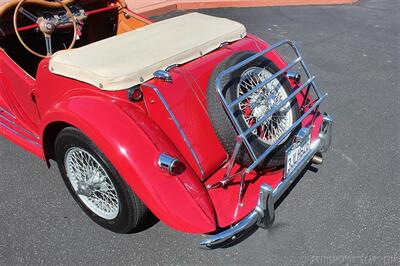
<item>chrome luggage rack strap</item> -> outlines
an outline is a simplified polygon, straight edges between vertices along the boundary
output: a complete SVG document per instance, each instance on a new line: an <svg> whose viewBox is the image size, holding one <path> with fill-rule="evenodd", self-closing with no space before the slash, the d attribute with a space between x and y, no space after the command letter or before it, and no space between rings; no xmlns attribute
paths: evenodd
<svg viewBox="0 0 400 266"><path fill-rule="evenodd" d="M202 177L204 177L205 171L204 173L204 169L201 164L199 158L195 152L192 145L187 137L178 120L170 107L164 97L160 91L157 87L150 83L144 83L143 85L148 87L154 91L161 101L172 119L179 132L190 151L201 173Z"/></svg>
<svg viewBox="0 0 400 266"><path fill-rule="evenodd" d="M304 61L299 50L291 40L283 40L229 68L220 73L216 79L216 88L217 94L224 109L235 129L237 133L236 142L233 153L229 161L226 173L220 181L212 185L209 185L208 188L215 188L224 186L232 179L239 175L241 176L239 199L239 204L241 204L243 193L245 175L249 173L253 170L270 154L277 148L280 143L288 137L297 126L301 124L303 120L311 114L319 109L319 105L326 99L327 94L322 94L318 86L315 81L315 76L312 75ZM242 129L234 114L234 107L245 100L254 93L260 90L279 76L290 72L293 67L300 65L308 79L303 83L284 100L277 105L265 115L258 119L256 123L244 131ZM223 95L223 90L221 82L226 76L243 67L253 61L282 46L288 46L294 51L296 58L280 70L265 80L258 84L235 100L228 102ZM316 98L306 111L302 114L300 118L293 123L280 137L261 154L256 154L247 137L264 122L283 107L300 93L305 90L307 91L306 98L309 94L311 88L315 92ZM251 165L238 173L231 174L232 169L239 151L243 143L253 161Z"/></svg>

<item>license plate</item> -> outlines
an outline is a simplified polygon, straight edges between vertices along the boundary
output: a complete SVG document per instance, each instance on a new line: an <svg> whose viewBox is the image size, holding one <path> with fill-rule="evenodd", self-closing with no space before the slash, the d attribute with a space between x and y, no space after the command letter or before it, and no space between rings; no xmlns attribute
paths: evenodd
<svg viewBox="0 0 400 266"><path fill-rule="evenodd" d="M306 155L310 150L311 142L311 136L309 132L308 133L308 134L302 138L303 139L297 141L289 147L286 151L285 177L286 176L290 175L293 170L299 165L301 161Z"/></svg>

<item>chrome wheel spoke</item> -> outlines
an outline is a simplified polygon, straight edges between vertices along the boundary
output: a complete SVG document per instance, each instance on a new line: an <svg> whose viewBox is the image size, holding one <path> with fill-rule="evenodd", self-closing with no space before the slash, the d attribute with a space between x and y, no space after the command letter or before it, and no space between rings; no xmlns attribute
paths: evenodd
<svg viewBox="0 0 400 266"><path fill-rule="evenodd" d="M274 79L252 94L244 101L239 104L239 108L242 112L243 119L250 128L254 122L260 119L282 101L288 97L287 93L281 83L276 78ZM264 121L253 133L258 136L259 139L270 145L276 141L293 123L293 111L290 103L288 103L269 118ZM242 74L238 87L238 97L244 94L273 75L266 69L258 67L251 67ZM247 109L250 108L251 112Z"/></svg>
<svg viewBox="0 0 400 266"><path fill-rule="evenodd" d="M118 196L115 187L107 173L99 162L90 154L84 150L76 147L68 150L65 156L65 165L68 177L75 191L86 206L97 215L105 219L111 220L116 218L118 216L120 205Z"/></svg>
<svg viewBox="0 0 400 266"><path fill-rule="evenodd" d="M37 23L38 17L33 14L24 8L22 7L20 7L18 11L18 12L22 14L30 20L35 23Z"/></svg>
<svg viewBox="0 0 400 266"><path fill-rule="evenodd" d="M46 48L47 56L51 56L53 52L52 51L52 46L51 35L47 34L45 34L45 40Z"/></svg>

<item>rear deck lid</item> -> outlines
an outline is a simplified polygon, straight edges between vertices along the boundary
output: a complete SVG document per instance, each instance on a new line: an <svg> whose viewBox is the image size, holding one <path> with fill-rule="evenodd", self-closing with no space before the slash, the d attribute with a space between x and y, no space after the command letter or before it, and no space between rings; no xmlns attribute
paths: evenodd
<svg viewBox="0 0 400 266"><path fill-rule="evenodd" d="M83 47L70 50L59 51L50 59L49 68L51 72L85 82L104 90L122 90L139 84L151 79L155 71L176 64L183 64L200 57L216 49L224 42L232 42L244 38L246 34L246 28L241 24L232 20L195 13L191 13L145 26L136 30L93 43Z"/></svg>

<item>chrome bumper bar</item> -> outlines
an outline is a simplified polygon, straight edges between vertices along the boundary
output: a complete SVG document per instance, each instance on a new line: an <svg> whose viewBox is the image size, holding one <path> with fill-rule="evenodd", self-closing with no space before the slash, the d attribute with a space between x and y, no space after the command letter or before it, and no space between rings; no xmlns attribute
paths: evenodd
<svg viewBox="0 0 400 266"><path fill-rule="evenodd" d="M235 240L239 235L255 225L264 228L268 228L273 224L275 217L275 213L274 204L290 186L296 178L303 170L317 152L326 152L330 146L332 135L332 119L328 114L324 114L319 137L311 144L311 148L308 154L304 157L296 168L278 184L276 188L272 189L269 185L263 184L260 188L258 203L255 209L243 219L235 225L228 229L210 237L200 243L200 247L208 249L228 244Z"/></svg>

